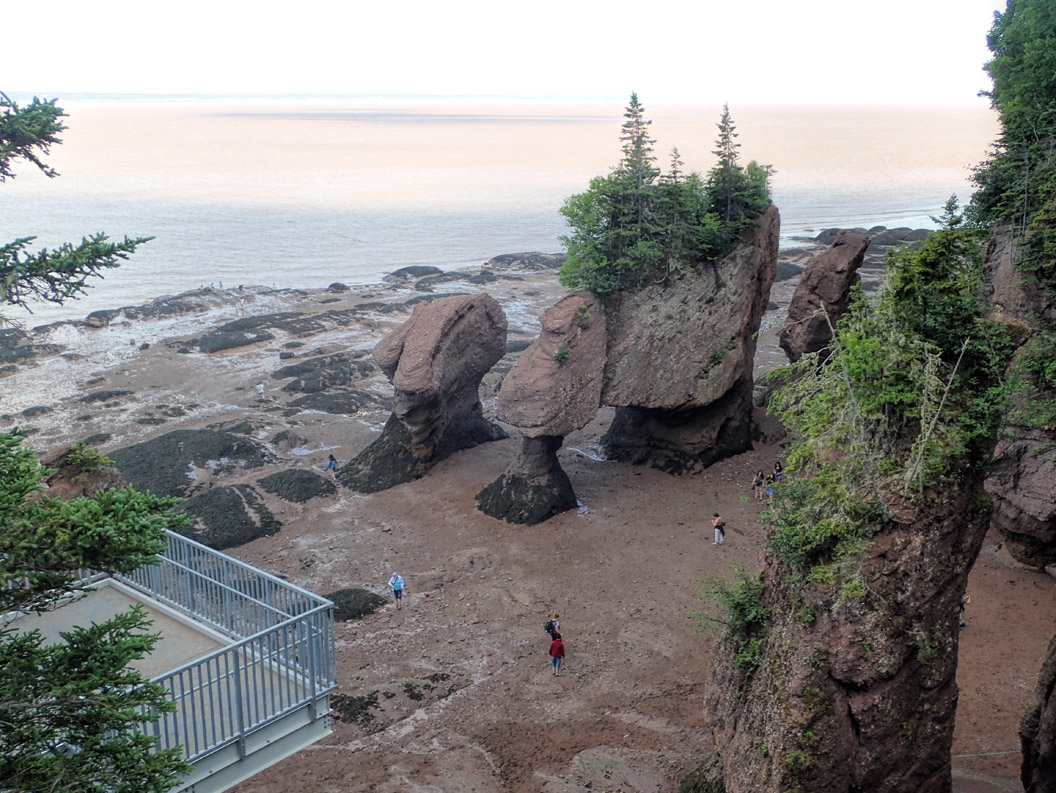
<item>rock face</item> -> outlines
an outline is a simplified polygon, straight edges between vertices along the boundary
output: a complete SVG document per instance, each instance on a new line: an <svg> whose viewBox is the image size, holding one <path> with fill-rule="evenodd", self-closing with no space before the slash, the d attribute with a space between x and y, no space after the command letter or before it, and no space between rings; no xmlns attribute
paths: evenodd
<svg viewBox="0 0 1056 793"><path fill-rule="evenodd" d="M505 352L507 321L499 304L488 295L466 295L438 299L417 305L409 319L379 342L374 351L375 361L395 388L393 411L380 437L338 472L338 479L344 485L361 492L376 492L420 477L433 465L456 451L506 436L502 429L484 419L478 393L481 379Z"/></svg>
<svg viewBox="0 0 1056 793"><path fill-rule="evenodd" d="M770 206L732 252L719 261L705 265L697 276L674 279L631 292L617 292L605 297L608 343L601 402L617 408L617 416L602 442L610 459L646 464L673 473L689 472L750 448L755 337L768 301L777 265L779 217L776 207Z"/></svg>
<svg viewBox="0 0 1056 793"><path fill-rule="evenodd" d="M602 303L591 294L576 294L564 298L543 314L541 335L519 358L517 363L504 380L498 402L498 418L517 428L523 435L520 454L507 471L476 495L477 506L485 514L514 523L535 524L576 506L577 502L571 483L559 464L557 454L567 434L584 426L594 418L599 409L606 347L606 325Z"/></svg>
<svg viewBox="0 0 1056 793"><path fill-rule="evenodd" d="M1023 759L1021 770L1021 779L1025 791L1029 793L1056 793L1056 636L1048 647L1046 659L1040 672L1038 681L1021 724L1020 731Z"/></svg>
<svg viewBox="0 0 1056 793"><path fill-rule="evenodd" d="M1056 457L1056 427L1034 426L1025 418L1030 404L1021 401L1010 414L996 451L996 460L985 486L994 498L992 525L1000 531L1006 542L1006 548L1017 561L1039 569L1056 564L1056 479L1052 475ZM1024 324L1029 329L1039 322L1056 320L1056 307L1051 296L1043 288L1025 288L1028 282L1015 265L1017 252L1014 242L1005 228L999 228L991 235L986 256L986 272L993 289L992 298L999 315Z"/></svg>
<svg viewBox="0 0 1056 793"><path fill-rule="evenodd" d="M796 585L770 560L763 574L762 598L771 620L760 665L747 681L729 662L714 666L706 710L712 716L712 734L721 754L726 793L757 793L761 791L809 791L813 793L949 793L951 786L950 752L957 699L956 673L959 599L988 527L988 512L979 473L944 501L920 507L898 504L862 558L867 595L833 610L830 602L818 603L818 587ZM722 654L733 659L732 647L726 646Z"/></svg>
<svg viewBox="0 0 1056 793"><path fill-rule="evenodd" d="M807 266L804 274L797 286L789 305L787 321L780 335L779 345L793 363L797 361L805 354L819 351L825 348L831 336L829 321L833 323L844 313L850 300L851 288L861 280L856 271L862 264L870 241L867 235L840 230L829 248L818 256Z"/></svg>

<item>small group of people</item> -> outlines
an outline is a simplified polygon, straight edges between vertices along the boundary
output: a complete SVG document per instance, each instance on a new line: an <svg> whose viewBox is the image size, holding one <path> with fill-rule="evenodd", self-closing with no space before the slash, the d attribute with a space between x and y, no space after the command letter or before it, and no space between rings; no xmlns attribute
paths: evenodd
<svg viewBox="0 0 1056 793"><path fill-rule="evenodd" d="M783 479L783 466L779 459L775 462L773 472L765 475L762 469L757 471L753 478L751 487L757 500L762 500L765 496L771 503L773 498L773 491L775 484Z"/></svg>
<svg viewBox="0 0 1056 793"><path fill-rule="evenodd" d="M551 660L552 675L559 675L562 660L565 656L565 650L560 631L560 623L559 614L555 612L544 626L544 630L550 635L551 639L549 650L549 656Z"/></svg>

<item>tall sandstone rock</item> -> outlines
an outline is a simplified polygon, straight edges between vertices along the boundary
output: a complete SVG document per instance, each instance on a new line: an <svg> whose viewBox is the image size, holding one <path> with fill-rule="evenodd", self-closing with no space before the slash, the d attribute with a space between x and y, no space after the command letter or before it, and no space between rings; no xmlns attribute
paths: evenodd
<svg viewBox="0 0 1056 793"><path fill-rule="evenodd" d="M861 281L857 271L863 263L869 240L868 235L841 230L831 245L808 264L796 288L789 306L786 323L779 336L779 345L793 364L806 354L824 350L831 337L831 328L848 307L852 287Z"/></svg>
<svg viewBox="0 0 1056 793"><path fill-rule="evenodd" d="M604 297L609 332L601 404L616 407L615 420L602 441L609 459L651 466L672 473L692 472L751 447L751 422L754 360L757 335L776 271L780 217L772 204L731 253L716 262L704 264L692 277L674 278L636 290L615 292Z"/></svg>
<svg viewBox="0 0 1056 793"><path fill-rule="evenodd" d="M1012 558L1037 569L1056 566L1056 429L1032 418L1031 396L1020 396L1008 416L985 487L994 499L992 525L999 530ZM986 273L992 288L992 299L998 316L1020 323L1026 328L1025 335L1056 322L1056 297L1033 277L1016 266L1022 252L1023 240L1011 234L1006 227L998 227L991 236L986 257ZM1020 729L1022 760L1021 777L1025 790L1031 793L1056 793L1056 640L1054 636ZM1025 347L1017 355L1026 354Z"/></svg>
<svg viewBox="0 0 1056 793"><path fill-rule="evenodd" d="M921 507L899 503L862 558L862 569L868 595L832 610L831 593L820 597L818 586L792 583L787 572L770 558L762 578L763 601L771 620L760 666L746 682L734 665L719 662L713 668L705 707L721 759L711 770L712 784L727 793L848 793L949 793L951 787L950 751L957 698L958 605L987 529L988 515L980 474L969 474L951 498ZM732 658L735 650L726 644L719 657Z"/></svg>
<svg viewBox="0 0 1056 793"><path fill-rule="evenodd" d="M339 482L359 492L376 492L420 477L439 461L457 451L506 436L504 431L484 418L478 392L481 379L505 353L507 322L500 305L489 295L468 295L443 298L417 305L409 319L385 337L374 349L374 360L394 385L393 411L379 438L337 472Z"/></svg>
<svg viewBox="0 0 1056 793"><path fill-rule="evenodd" d="M476 496L477 507L487 515L514 523L535 524L576 506L577 501L570 481L558 462L557 453L566 435L584 426L595 417L599 408L606 346L606 321L600 300L589 294L576 294L564 298L543 314L541 336L521 354L517 363L504 379L498 402L498 418L520 430L522 437L521 452L506 471Z"/></svg>
<svg viewBox="0 0 1056 793"><path fill-rule="evenodd" d="M1052 474L1056 466L1056 427L1040 426L1029 420L1029 400L1023 399L1011 412L996 451L996 459L985 485L994 499L993 525L1002 534L1008 551L1017 561L1039 569L1056 564L1056 477ZM1016 268L1019 252L1016 240L1001 226L991 237L986 258L988 279L992 286L992 301L999 316L1024 324L1028 329L1040 322L1056 323L1056 308L1052 296Z"/></svg>

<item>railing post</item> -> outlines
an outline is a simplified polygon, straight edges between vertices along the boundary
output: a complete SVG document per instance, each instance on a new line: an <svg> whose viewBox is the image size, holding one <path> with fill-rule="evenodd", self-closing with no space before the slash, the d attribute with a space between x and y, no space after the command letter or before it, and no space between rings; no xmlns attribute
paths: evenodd
<svg viewBox="0 0 1056 793"><path fill-rule="evenodd" d="M235 672L234 676L235 698L235 704L238 753L240 758L244 758L246 754L245 729L243 708L244 708L242 680L243 668L239 661L237 654L234 654L233 659Z"/></svg>

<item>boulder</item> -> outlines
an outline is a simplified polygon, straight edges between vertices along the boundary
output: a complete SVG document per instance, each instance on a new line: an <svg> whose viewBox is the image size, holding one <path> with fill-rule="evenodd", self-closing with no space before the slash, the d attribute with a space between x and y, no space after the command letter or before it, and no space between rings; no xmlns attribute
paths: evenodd
<svg viewBox="0 0 1056 793"><path fill-rule="evenodd" d="M287 469L260 479L258 483L263 490L274 494L287 501L295 503L302 503L319 496L332 495L336 493L336 487L329 479L304 469Z"/></svg>
<svg viewBox="0 0 1056 793"><path fill-rule="evenodd" d="M339 482L360 492L373 492L421 477L433 465L458 450L505 437L501 428L484 419L478 393L481 379L505 352L507 320L499 304L489 295L467 295L442 298L416 305L409 319L386 336L374 349L374 359L394 387L393 411L380 437L338 472Z"/></svg>
<svg viewBox="0 0 1056 793"><path fill-rule="evenodd" d="M156 438L108 453L121 473L130 484L140 490L148 490L158 496L185 497L209 484L205 479L222 470L235 468L250 469L260 467L268 458L267 452L252 439L221 430L205 429L201 430L176 430Z"/></svg>
<svg viewBox="0 0 1056 793"><path fill-rule="evenodd" d="M1020 727L1020 735L1022 750L1021 780L1025 790L1034 793L1056 793L1056 636L1050 644L1036 685Z"/></svg>
<svg viewBox="0 0 1056 793"><path fill-rule="evenodd" d="M183 534L216 550L239 546L259 538L277 533L282 525L265 506L253 487L243 484L217 487L199 493L180 505L178 510L192 519L192 527L182 530Z"/></svg>
<svg viewBox="0 0 1056 793"><path fill-rule="evenodd" d="M804 354L816 352L825 348L831 336L830 320L833 326L849 305L852 287L861 281L857 271L862 264L870 240L866 235L841 231L836 236L831 246L810 262L796 288L789 306L786 323L780 334L779 344L793 363L799 360Z"/></svg>
<svg viewBox="0 0 1056 793"><path fill-rule="evenodd" d="M768 302L777 262L779 214L773 205L744 234L736 248L720 260L704 264L692 274L674 278L636 290L615 292L604 297L608 342L601 403L618 408L616 418L602 442L610 459L641 463L675 473L696 470L726 456L751 448L751 416L756 335Z"/></svg>

